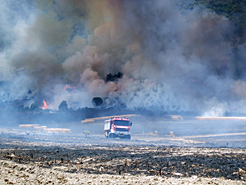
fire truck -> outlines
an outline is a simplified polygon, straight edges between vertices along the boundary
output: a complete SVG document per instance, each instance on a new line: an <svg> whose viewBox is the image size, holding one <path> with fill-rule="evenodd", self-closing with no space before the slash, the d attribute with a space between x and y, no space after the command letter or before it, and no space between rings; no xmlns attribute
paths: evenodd
<svg viewBox="0 0 246 185"><path fill-rule="evenodd" d="M125 118L111 117L113 118L104 121L104 127L105 137L108 138L120 138L131 139L130 130L130 126L132 126L132 122L130 122L129 117Z"/></svg>

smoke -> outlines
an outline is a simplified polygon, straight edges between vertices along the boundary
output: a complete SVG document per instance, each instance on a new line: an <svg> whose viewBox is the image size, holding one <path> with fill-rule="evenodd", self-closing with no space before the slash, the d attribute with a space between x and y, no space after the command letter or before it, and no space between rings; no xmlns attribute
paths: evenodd
<svg viewBox="0 0 246 185"><path fill-rule="evenodd" d="M204 112L203 116L208 117L217 117L224 116L224 114L227 110L228 112L228 106L227 102L217 102L219 101L215 98L213 98L209 100L205 103L207 107L206 109L208 110L205 112Z"/></svg>
<svg viewBox="0 0 246 185"><path fill-rule="evenodd" d="M0 56L1 62L0 81L11 81L8 92L13 99L20 99L26 96L28 90L45 98L52 109L57 109L61 101L66 100L69 106L75 108L92 106L91 100L94 96L105 98L105 106L112 106L123 105L130 109L142 108L153 111L192 111L208 115L214 115L216 111L221 116L227 111L236 111L245 112L245 76L242 75L246 69L244 64L245 54L245 44L239 46L236 53L232 45L231 39L233 35L234 28L232 23L224 17L208 10L200 5L194 9L181 12L173 0L134 1L126 0L122 1L102 0L81 1L71 0L24 0L20 3L13 0L3 0L0 6L0 35L1 51ZM122 71L123 77L114 82L105 80L108 73L116 74ZM10 98L5 96L6 90L1 89L2 100L6 101ZM73 88L63 90L68 85Z"/></svg>

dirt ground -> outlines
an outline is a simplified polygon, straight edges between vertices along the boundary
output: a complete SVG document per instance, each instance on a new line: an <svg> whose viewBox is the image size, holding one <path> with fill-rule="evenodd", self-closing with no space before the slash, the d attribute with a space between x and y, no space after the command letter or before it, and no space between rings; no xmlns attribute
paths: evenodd
<svg viewBox="0 0 246 185"><path fill-rule="evenodd" d="M230 127L231 123L221 122L214 123L189 120L181 120L177 121L167 120L163 123L159 120L155 119L147 122L158 125L153 129L149 124L144 124L143 120L135 121L135 127L132 127L132 140L116 139L108 139L104 138L102 128L103 124L99 122L87 124L76 123L69 126L65 123L58 125L71 129L71 133L49 133L34 129L12 128L0 128L0 184L246 184L246 144L245 122L234 122L234 127ZM81 132L87 130L89 134L87 137ZM216 131L217 127L222 129ZM142 125L141 129L137 128Z"/></svg>

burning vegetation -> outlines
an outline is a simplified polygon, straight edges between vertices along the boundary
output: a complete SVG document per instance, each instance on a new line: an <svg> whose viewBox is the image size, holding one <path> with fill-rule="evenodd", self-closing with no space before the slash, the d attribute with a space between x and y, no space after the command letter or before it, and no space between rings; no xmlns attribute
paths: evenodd
<svg viewBox="0 0 246 185"><path fill-rule="evenodd" d="M0 23L4 25L0 31L1 59L0 84L1 109L7 105L12 104L20 110L26 110L39 111L40 106L43 111L53 110L57 111L61 102L66 101L69 110L76 110L94 106L107 108L118 107L123 107L127 110L141 110L154 113L195 112L201 115L213 108L223 110L222 114L229 112L245 113L245 71L245 30L244 11L245 1L216 1L198 0L186 1L180 0L168 1L155 0L151 3L147 1L117 1L113 3L109 0L95 1L65 1L53 0L55 2L27 0L21 2L3 0ZM103 102L97 100L91 101L96 97L102 98ZM48 107L42 103L43 99L48 103Z"/></svg>
<svg viewBox="0 0 246 185"><path fill-rule="evenodd" d="M0 164L0 184L67 184L95 183L103 184L123 182L127 184L149 184L153 183L164 184L211 184L244 184L246 177L245 159L246 113L246 40L246 1L220 0L216 1L206 0L143 0L139 1L129 0L51 0L2 0L0 6ZM125 114L135 115L130 119L136 120L130 134L131 121L126 123L110 117ZM103 132L102 119L107 119L105 126L105 140ZM123 130L126 135L113 135ZM116 136L126 139L112 139Z"/></svg>
<svg viewBox="0 0 246 185"><path fill-rule="evenodd" d="M47 109L48 107L48 105L46 101L44 99L43 102L43 106L39 108L43 109Z"/></svg>

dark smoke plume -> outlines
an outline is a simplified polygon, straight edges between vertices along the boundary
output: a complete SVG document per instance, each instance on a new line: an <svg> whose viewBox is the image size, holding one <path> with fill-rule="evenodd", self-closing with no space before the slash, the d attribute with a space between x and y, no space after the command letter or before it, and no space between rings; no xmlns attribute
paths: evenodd
<svg viewBox="0 0 246 185"><path fill-rule="evenodd" d="M2 0L0 7L0 28L1 58L0 81L11 81L7 89L1 89L1 101L8 101L12 99L23 99L29 91L46 99L50 109L57 109L62 101L66 101L69 108L92 107L92 97L99 97L106 98L105 106L113 106L119 104L123 104L130 109L142 108L153 111L193 111L208 115L223 115L226 111L239 112L245 112L246 101L245 64L245 44L240 45L236 51L231 42L234 29L233 24L226 18L198 5L194 10L181 11L174 0L121 0L52 0L25 0L21 1L9 0ZM119 71L124 75L116 80L107 80L107 74L117 74ZM30 106L35 100L30 98L26 106Z"/></svg>

